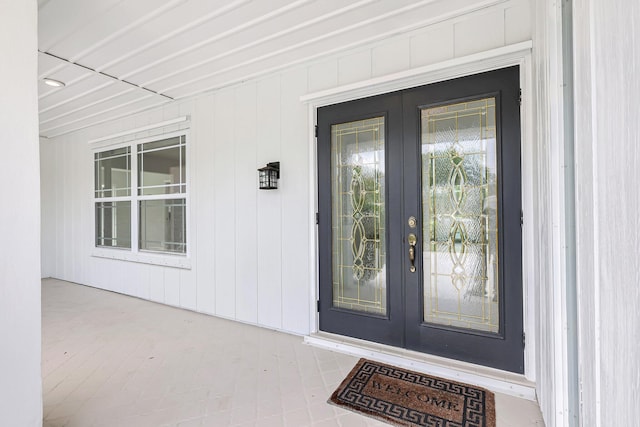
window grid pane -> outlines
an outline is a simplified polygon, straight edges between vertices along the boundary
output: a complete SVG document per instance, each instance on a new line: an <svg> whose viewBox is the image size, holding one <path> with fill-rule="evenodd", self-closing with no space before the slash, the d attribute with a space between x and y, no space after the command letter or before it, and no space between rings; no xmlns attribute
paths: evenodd
<svg viewBox="0 0 640 427"><path fill-rule="evenodd" d="M142 144L138 144L138 176L139 180L138 195L145 196L149 195L172 194L177 194L186 192L185 138L181 137L171 138Z"/></svg>
<svg viewBox="0 0 640 427"><path fill-rule="evenodd" d="M99 202L95 204L95 233L96 239L94 244L98 247L106 247L131 248L131 201L119 201L117 202Z"/></svg>
<svg viewBox="0 0 640 427"><path fill-rule="evenodd" d="M95 198L131 196L131 163L130 146L118 149L112 150L95 154L94 172L95 194Z"/></svg>
<svg viewBox="0 0 640 427"><path fill-rule="evenodd" d="M178 253L186 253L186 199L176 199L146 200L139 201L139 246L140 250Z"/></svg>

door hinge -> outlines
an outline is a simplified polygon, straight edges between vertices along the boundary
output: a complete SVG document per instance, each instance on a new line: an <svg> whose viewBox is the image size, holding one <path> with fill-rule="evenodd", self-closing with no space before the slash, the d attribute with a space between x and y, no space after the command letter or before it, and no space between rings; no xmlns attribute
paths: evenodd
<svg viewBox="0 0 640 427"><path fill-rule="evenodd" d="M520 218L521 228L523 225L523 212L521 209L521 214Z"/></svg>
<svg viewBox="0 0 640 427"><path fill-rule="evenodd" d="M319 314L320 310L320 300L317 300L317 311Z"/></svg>
<svg viewBox="0 0 640 427"><path fill-rule="evenodd" d="M315 136L317 139L318 135L318 125L315 125Z"/></svg>
<svg viewBox="0 0 640 427"><path fill-rule="evenodd" d="M318 225L319 223L319 214L317 211L315 214L315 224Z"/></svg>
<svg viewBox="0 0 640 427"><path fill-rule="evenodd" d="M519 105L521 105L522 101L522 89L519 89L518 102Z"/></svg>
<svg viewBox="0 0 640 427"><path fill-rule="evenodd" d="M522 334L522 346L524 350L526 342L526 337L524 331Z"/></svg>

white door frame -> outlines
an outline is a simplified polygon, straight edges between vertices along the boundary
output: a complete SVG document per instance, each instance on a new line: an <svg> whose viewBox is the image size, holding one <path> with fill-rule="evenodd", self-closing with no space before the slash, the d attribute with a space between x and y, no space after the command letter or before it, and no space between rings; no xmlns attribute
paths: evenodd
<svg viewBox="0 0 640 427"><path fill-rule="evenodd" d="M533 279L535 271L533 238L534 234L532 219L535 215L533 195L534 191L533 106L531 94L533 90L531 57L532 41L527 41L491 50L401 72L354 83L302 96L300 100L308 105L309 135L309 159L310 195L309 204L312 216L318 211L317 160L315 129L318 107L396 91L516 65L520 65L520 83L522 90L521 119L522 168L522 206L525 220L523 225L523 327L526 336L535 337L535 317L536 309ZM310 241L309 254L311 265L309 281L311 285L310 296L310 317L311 333L317 333L319 320L317 311L318 287L318 249L317 226L310 227ZM528 339L525 348L525 378L533 383L536 379L535 339Z"/></svg>

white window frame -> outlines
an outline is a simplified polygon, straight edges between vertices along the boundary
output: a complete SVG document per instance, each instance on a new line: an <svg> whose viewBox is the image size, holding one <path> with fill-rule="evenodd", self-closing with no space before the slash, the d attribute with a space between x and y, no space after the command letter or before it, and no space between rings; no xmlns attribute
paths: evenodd
<svg viewBox="0 0 640 427"><path fill-rule="evenodd" d="M189 129L183 129L177 131L158 134L130 140L125 142L96 146L92 151L93 169L92 190L93 194L92 201L93 220L92 245L91 255L96 257L190 269L191 267L191 248L190 181L191 159L189 154L191 142ZM148 195L142 196L138 194L139 177L138 172L138 145L181 136L185 137L185 179L186 188L184 193L178 193L167 195ZM140 250L139 231L140 226L139 217L139 202L146 200L164 200L166 199L185 199L185 218L186 222L185 239L186 246L185 253L179 253L144 250ZM106 197L96 197L95 186L95 154L124 147L130 147L131 187L130 196ZM95 217L95 207L97 202L131 201L131 248L96 246Z"/></svg>

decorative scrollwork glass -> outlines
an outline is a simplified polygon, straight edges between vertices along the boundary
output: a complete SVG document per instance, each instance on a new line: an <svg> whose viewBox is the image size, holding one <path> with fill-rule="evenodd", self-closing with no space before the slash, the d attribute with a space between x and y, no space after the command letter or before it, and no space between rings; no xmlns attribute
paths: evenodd
<svg viewBox="0 0 640 427"><path fill-rule="evenodd" d="M498 239L495 98L477 100L424 109L421 113L422 131L423 234L425 241L423 248L424 282L424 318L425 322L490 332L499 332Z"/></svg>
<svg viewBox="0 0 640 427"><path fill-rule="evenodd" d="M385 176L384 117L379 117L366 120L332 125L331 153L332 187L332 240L333 274L333 306L358 311L386 315L386 278L385 205Z"/></svg>

